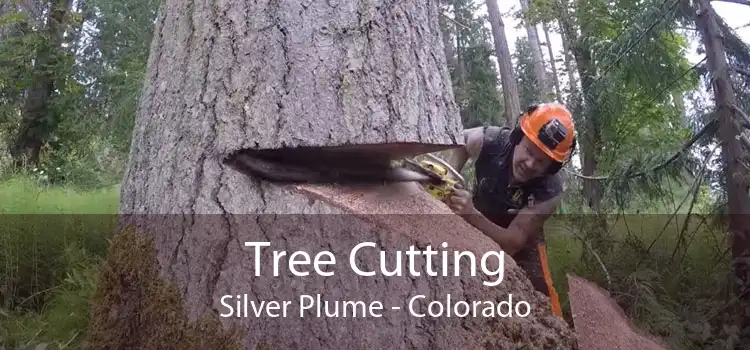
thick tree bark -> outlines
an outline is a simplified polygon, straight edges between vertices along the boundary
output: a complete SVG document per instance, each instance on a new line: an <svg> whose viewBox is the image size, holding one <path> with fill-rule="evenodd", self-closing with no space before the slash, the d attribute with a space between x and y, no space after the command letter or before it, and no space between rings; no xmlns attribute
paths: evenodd
<svg viewBox="0 0 750 350"><path fill-rule="evenodd" d="M505 117L509 126L515 125L516 118L520 115L521 111L519 92L516 79L513 73L511 57L504 29L505 29L498 5L497 0L486 0L486 4L494 40L494 45L500 73L504 99Z"/></svg>
<svg viewBox="0 0 750 350"><path fill-rule="evenodd" d="M532 56L532 59L536 80L539 85L542 96L538 97L543 101L550 101L552 97L551 88L548 78L542 53L540 41L537 28L535 25L528 23L525 26ZM530 6L528 0L520 0L521 7L524 14L528 11Z"/></svg>
<svg viewBox="0 0 750 350"><path fill-rule="evenodd" d="M362 277L348 267L350 250L361 242L375 242L375 248L365 248L355 265L367 271L379 269L378 252L385 250L387 268L393 268L395 251L447 242L449 248L482 253L500 248L473 228L413 183L365 188L310 186L283 186L249 178L222 165L222 156L243 148L276 149L303 146L371 145L370 151L391 150L393 158L458 145L461 126L445 62L435 1L376 1L345 7L324 2L276 2L261 6L235 0L214 4L185 0L168 0L158 19L148 65L149 71L133 137L130 164L123 183L121 198L122 228L136 226L137 237L151 237L153 244L126 234L115 238L126 241L110 251L92 313L91 348L263 348L447 348L508 347L523 341L536 348L573 348L574 340L565 322L552 316L547 300L532 291L530 282L510 258L505 259L505 280L495 288L486 287L463 265L460 277L426 278L424 260L415 258L420 277L408 277L408 261L403 261L405 277ZM426 311L426 301L452 296L453 300L507 300L509 292L532 305L532 316L497 321L492 318L420 318L408 315L408 299L417 294L427 295L416 309ZM313 311L300 318L298 300L304 294L330 301L382 301L384 309L380 318L318 318ZM221 318L221 325L190 326L197 320L213 319L230 310L220 303L222 296L246 295L249 302L292 301L286 317L256 316ZM310 276L293 276L286 265L289 255L282 259L280 273L274 277L272 250L303 251L313 256L324 249L333 252L336 266L322 266L335 275L325 277L309 267ZM257 277L254 250L243 242L270 242L272 247L262 248L261 273ZM231 324L239 337L227 335Z"/></svg>
<svg viewBox="0 0 750 350"><path fill-rule="evenodd" d="M217 9L195 2L173 0L167 3L167 13L161 19L151 53L149 74L132 142L133 156L123 187L123 212L171 213L216 212L219 208L211 201L193 208L184 203L163 201L163 192L183 192L186 199L206 186L216 185L222 170L214 160L239 149L254 148L258 149L301 146L332 146L350 144L413 143L418 150L407 150L393 157L447 148L458 144L461 126L443 53L436 6L386 1L344 9L323 4L285 3L260 7L245 7L244 2L229 2ZM180 8L189 10L190 17L177 15ZM174 175L193 171L192 177Z"/></svg>
<svg viewBox="0 0 750 350"><path fill-rule="evenodd" d="M696 12L696 24L701 34L706 54L707 64L711 77L719 128L718 132L722 147L722 156L725 169L728 201L728 219L731 236L732 260L735 293L740 301L738 309L740 330L740 339L736 347L743 348L750 346L750 198L748 191L750 184L747 183L748 173L742 163L749 160L748 151L735 136L742 135L742 130L737 123L741 120L736 114L736 98L731 83L729 70L721 31L717 21L717 16L708 0L698 0Z"/></svg>

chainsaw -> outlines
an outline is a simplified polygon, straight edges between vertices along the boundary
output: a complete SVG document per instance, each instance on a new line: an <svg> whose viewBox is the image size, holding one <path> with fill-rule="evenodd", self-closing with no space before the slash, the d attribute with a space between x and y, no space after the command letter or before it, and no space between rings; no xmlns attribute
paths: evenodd
<svg viewBox="0 0 750 350"><path fill-rule="evenodd" d="M338 184L345 185L368 184L384 184L396 182L419 182L427 192L438 200L445 201L458 187L467 188L463 176L444 160L432 154L424 154L425 159L409 158L394 160L360 151L348 152L336 147L301 147L287 149L265 150L241 150L230 155L224 159L224 163L237 171L251 177L277 183L296 184Z"/></svg>
<svg viewBox="0 0 750 350"><path fill-rule="evenodd" d="M438 200L444 201L458 188L466 188L466 184L463 176L444 160L432 154L424 154L428 159L418 161L414 159L404 159L404 166L418 173L424 173L439 180L431 182L421 182L426 191Z"/></svg>

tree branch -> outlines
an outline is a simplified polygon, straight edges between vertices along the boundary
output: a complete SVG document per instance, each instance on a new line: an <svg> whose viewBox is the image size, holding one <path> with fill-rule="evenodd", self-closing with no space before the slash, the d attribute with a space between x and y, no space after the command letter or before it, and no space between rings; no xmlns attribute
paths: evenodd
<svg viewBox="0 0 750 350"><path fill-rule="evenodd" d="M750 6L750 0L711 0L714 1L725 2L730 3L734 3L743 5Z"/></svg>
<svg viewBox="0 0 750 350"><path fill-rule="evenodd" d="M471 28L464 24L459 22L445 14L444 12L440 12L440 15L454 23L461 26L466 29L471 29Z"/></svg>
<svg viewBox="0 0 750 350"><path fill-rule="evenodd" d="M732 107L735 111L741 117L743 124L744 127L746 128L750 128L750 117L746 114L739 108L735 105L732 106Z"/></svg>
<svg viewBox="0 0 750 350"><path fill-rule="evenodd" d="M743 75L750 78L750 71L743 69L735 67L730 67L731 70L735 71L735 72Z"/></svg>
<svg viewBox="0 0 750 350"><path fill-rule="evenodd" d="M715 119L708 123L689 140L682 146L680 150L675 153L667 160L653 167L647 171L643 171L628 175L627 178L630 179L646 175L649 172L656 171L668 165L689 149L710 130L717 126L717 122ZM565 169L567 173L582 179L595 180L606 180L610 178L610 176L588 176L572 172Z"/></svg>

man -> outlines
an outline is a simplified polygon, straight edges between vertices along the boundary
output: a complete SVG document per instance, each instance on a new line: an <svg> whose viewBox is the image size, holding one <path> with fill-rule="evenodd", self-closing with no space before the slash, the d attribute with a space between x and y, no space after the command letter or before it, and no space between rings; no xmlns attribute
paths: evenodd
<svg viewBox="0 0 750 350"><path fill-rule="evenodd" d="M519 125L514 129L493 126L468 129L464 131L465 145L452 155L449 163L460 172L469 158L475 161L476 184L473 199L468 191L459 188L448 201L448 205L468 222L498 243L505 252L511 255L527 274L535 289L549 296L554 314L562 317L561 307L553 285L547 263L546 246L542 230L544 223L558 208L563 190L562 181L557 173L575 148L574 126L570 112L561 104L541 104L529 108L519 119Z"/></svg>

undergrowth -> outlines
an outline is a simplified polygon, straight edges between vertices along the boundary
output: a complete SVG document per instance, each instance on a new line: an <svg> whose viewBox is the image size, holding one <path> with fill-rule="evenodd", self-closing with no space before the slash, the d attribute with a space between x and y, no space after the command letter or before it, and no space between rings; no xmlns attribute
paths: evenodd
<svg viewBox="0 0 750 350"><path fill-rule="evenodd" d="M0 184L0 254L0 347L7 349L33 349L41 345L47 345L46 349L77 348L84 338L89 318L90 301L96 286L98 265L106 253L109 238L114 229L114 214L118 207L118 187L86 192L64 187L48 188L31 178L15 177Z"/></svg>
<svg viewBox="0 0 750 350"><path fill-rule="evenodd" d="M567 291L566 274L571 273L593 281L606 289L638 327L663 339L674 349L721 349L734 348L739 329L732 326L732 306L736 300L728 283L732 280L726 230L714 225L710 217L703 215L683 215L651 214L647 215L612 215L607 217L608 232L595 235L607 244L592 244L585 222L592 220L591 216L560 216L550 221L547 236L551 272L568 320L571 312Z"/></svg>
<svg viewBox="0 0 750 350"><path fill-rule="evenodd" d="M570 319L570 306L568 302L566 273L572 273L593 281L606 288L640 327L663 338L677 349L715 349L731 347L736 331L725 318L733 306L733 298L727 284L729 268L725 231L715 227L702 217L694 216L685 226L686 216L652 215L613 216L609 218L609 231L598 236L610 243L585 245L594 226L584 223L588 218L561 215L548 222L547 239L552 273L566 316ZM45 343L48 349L79 348L86 337L92 298L98 280L97 271L106 254L114 227L114 215L118 206L118 187L85 191L62 187L49 187L27 178L19 177L0 183L0 212L5 222L0 223L0 328L0 344L7 349L32 348ZM610 247L608 252L599 250L604 246Z"/></svg>

